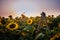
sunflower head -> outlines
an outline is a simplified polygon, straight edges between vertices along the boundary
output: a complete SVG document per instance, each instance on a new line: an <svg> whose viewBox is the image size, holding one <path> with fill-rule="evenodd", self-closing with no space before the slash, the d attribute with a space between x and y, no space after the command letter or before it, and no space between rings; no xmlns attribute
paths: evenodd
<svg viewBox="0 0 60 40"><path fill-rule="evenodd" d="M23 32L22 30L21 34L22 36L26 36L27 34L27 32Z"/></svg>
<svg viewBox="0 0 60 40"><path fill-rule="evenodd" d="M6 23L5 17L1 17L3 18L0 20L3 25L7 24Z"/></svg>
<svg viewBox="0 0 60 40"><path fill-rule="evenodd" d="M11 19L12 19L12 15L7 16Z"/></svg>
<svg viewBox="0 0 60 40"><path fill-rule="evenodd" d="M55 34L52 38L51 36L50 40L56 40L57 39L58 40L60 37L60 33Z"/></svg>
<svg viewBox="0 0 60 40"><path fill-rule="evenodd" d="M9 23L7 26L8 29L10 30L14 30L18 29L18 24L15 22L11 22L13 23Z"/></svg>
<svg viewBox="0 0 60 40"><path fill-rule="evenodd" d="M27 21L27 25L28 23L29 25L33 23L33 20L32 19L28 19Z"/></svg>
<svg viewBox="0 0 60 40"><path fill-rule="evenodd" d="M35 31L37 29L34 27L32 27L33 31Z"/></svg>
<svg viewBox="0 0 60 40"><path fill-rule="evenodd" d="M27 17L24 15L25 11L22 15L21 13L21 18L23 19Z"/></svg>
<svg viewBox="0 0 60 40"><path fill-rule="evenodd" d="M49 21L51 20L47 20L47 23L51 22Z"/></svg>
<svg viewBox="0 0 60 40"><path fill-rule="evenodd" d="M60 23L59 21L58 26L60 29Z"/></svg>
<svg viewBox="0 0 60 40"><path fill-rule="evenodd" d="M45 27L46 25L47 27L46 23L41 24Z"/></svg>
<svg viewBox="0 0 60 40"><path fill-rule="evenodd" d="M0 26L3 25L0 21Z"/></svg>

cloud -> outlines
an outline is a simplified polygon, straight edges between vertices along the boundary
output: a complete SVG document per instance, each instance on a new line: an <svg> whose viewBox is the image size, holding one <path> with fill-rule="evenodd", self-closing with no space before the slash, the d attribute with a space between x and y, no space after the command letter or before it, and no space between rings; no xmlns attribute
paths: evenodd
<svg viewBox="0 0 60 40"><path fill-rule="evenodd" d="M58 13L57 15L60 15L60 12L59 12L60 11L60 0L0 0L0 3L1 5L0 5L0 14L1 16L8 16L10 14L14 15L14 14L20 14L21 12L25 12L27 16L31 15L31 16L36 16L36 15L39 15L43 11L47 13L47 16L48 14L54 14L56 16L56 13ZM14 10L12 14L9 10ZM5 14L5 15L2 14ZM16 12L16 13L15 13ZM55 13L55 14L54 13ZM16 15L15 15L16 16Z"/></svg>

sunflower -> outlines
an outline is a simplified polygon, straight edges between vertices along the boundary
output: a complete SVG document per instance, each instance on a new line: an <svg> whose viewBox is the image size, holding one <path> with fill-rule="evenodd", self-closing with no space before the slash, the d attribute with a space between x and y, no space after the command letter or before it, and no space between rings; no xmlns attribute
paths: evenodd
<svg viewBox="0 0 60 40"><path fill-rule="evenodd" d="M28 19L27 21L27 25L28 23L29 25L33 23L33 20L32 19Z"/></svg>
<svg viewBox="0 0 60 40"><path fill-rule="evenodd" d="M47 20L47 23L50 23L50 20Z"/></svg>
<svg viewBox="0 0 60 40"><path fill-rule="evenodd" d="M47 26L46 23L43 23L43 26Z"/></svg>
<svg viewBox="0 0 60 40"><path fill-rule="evenodd" d="M55 34L52 38L49 39L52 40L59 39L60 35L60 33Z"/></svg>
<svg viewBox="0 0 60 40"><path fill-rule="evenodd" d="M26 36L27 34L27 32L21 32L22 37L23 36Z"/></svg>
<svg viewBox="0 0 60 40"><path fill-rule="evenodd" d="M32 28L34 32L36 30L37 29L33 26Z"/></svg>
<svg viewBox="0 0 60 40"><path fill-rule="evenodd" d="M0 24L1 25L2 25L1 21Z"/></svg>
<svg viewBox="0 0 60 40"><path fill-rule="evenodd" d="M58 26L60 29L60 23L59 21Z"/></svg>
<svg viewBox="0 0 60 40"><path fill-rule="evenodd" d="M9 18L8 19L7 21L9 22L7 23L14 22L14 20Z"/></svg>
<svg viewBox="0 0 60 40"><path fill-rule="evenodd" d="M7 27L9 30L14 30L18 29L18 23L14 22L12 22L8 24Z"/></svg>
<svg viewBox="0 0 60 40"><path fill-rule="evenodd" d="M0 21L4 26L6 23L5 17L2 17L2 19Z"/></svg>
<svg viewBox="0 0 60 40"><path fill-rule="evenodd" d="M52 21L51 20L47 20L47 23L52 23Z"/></svg>

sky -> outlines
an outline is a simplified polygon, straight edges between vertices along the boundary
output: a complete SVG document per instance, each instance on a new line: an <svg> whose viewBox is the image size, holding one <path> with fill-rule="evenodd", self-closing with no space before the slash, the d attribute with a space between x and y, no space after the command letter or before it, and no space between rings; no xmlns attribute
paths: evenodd
<svg viewBox="0 0 60 40"><path fill-rule="evenodd" d="M52 15L56 16L60 15L60 0L0 0L0 16L5 17L9 17L7 16L12 15L13 17L20 16L23 12L26 16L30 17L31 16L35 17L36 16L40 16L40 14L42 11L46 13L46 15Z"/></svg>

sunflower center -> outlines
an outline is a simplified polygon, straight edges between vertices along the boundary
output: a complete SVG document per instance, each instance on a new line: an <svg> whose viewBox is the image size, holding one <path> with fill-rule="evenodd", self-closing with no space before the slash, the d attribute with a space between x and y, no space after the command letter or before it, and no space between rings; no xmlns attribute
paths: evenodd
<svg viewBox="0 0 60 40"><path fill-rule="evenodd" d="M29 24L31 22L29 19Z"/></svg>
<svg viewBox="0 0 60 40"><path fill-rule="evenodd" d="M6 24L5 20L1 20L1 22L2 24Z"/></svg>
<svg viewBox="0 0 60 40"><path fill-rule="evenodd" d="M15 24L11 24L10 27L10 28L14 28L16 25Z"/></svg>

